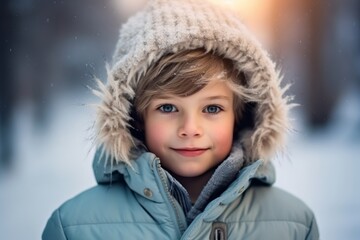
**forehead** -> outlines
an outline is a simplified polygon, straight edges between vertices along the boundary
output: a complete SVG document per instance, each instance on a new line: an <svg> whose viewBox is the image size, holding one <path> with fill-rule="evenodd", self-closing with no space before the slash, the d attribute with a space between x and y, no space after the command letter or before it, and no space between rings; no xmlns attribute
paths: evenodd
<svg viewBox="0 0 360 240"><path fill-rule="evenodd" d="M233 92L225 81L210 81L205 85L198 91L194 93L186 95L173 93L171 92L163 91L153 97L153 99L162 99L179 98L183 98L202 99L210 100L217 99L232 100L234 95Z"/></svg>

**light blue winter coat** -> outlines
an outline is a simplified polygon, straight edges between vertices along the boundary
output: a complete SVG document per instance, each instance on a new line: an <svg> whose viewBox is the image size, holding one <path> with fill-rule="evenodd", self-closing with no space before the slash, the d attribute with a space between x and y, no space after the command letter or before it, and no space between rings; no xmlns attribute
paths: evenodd
<svg viewBox="0 0 360 240"><path fill-rule="evenodd" d="M43 233L43 240L78 239L176 239L258 239L277 240L281 239L308 240L319 239L318 229L313 213L302 201L280 189L271 186L275 179L274 170L271 165L265 164L260 160L242 169L235 180L220 196L209 203L203 213L199 214L191 224L187 226L185 215L177 201L170 194L166 175L160 164L159 160L151 153L144 153L134 162L133 169L125 164L116 165L110 173L110 168L102 169L103 164L94 164L95 175L99 184L68 201L55 211L49 220Z"/></svg>

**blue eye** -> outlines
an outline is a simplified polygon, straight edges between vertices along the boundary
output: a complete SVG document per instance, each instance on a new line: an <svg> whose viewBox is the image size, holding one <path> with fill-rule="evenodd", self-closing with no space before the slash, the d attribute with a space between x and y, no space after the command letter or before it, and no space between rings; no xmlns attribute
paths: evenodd
<svg viewBox="0 0 360 240"><path fill-rule="evenodd" d="M160 111L165 113L176 112L177 110L175 106L171 104L165 104L163 105L162 105L158 108Z"/></svg>
<svg viewBox="0 0 360 240"><path fill-rule="evenodd" d="M212 114L219 113L222 109L218 106L214 105L211 105L207 106L204 110L204 112Z"/></svg>

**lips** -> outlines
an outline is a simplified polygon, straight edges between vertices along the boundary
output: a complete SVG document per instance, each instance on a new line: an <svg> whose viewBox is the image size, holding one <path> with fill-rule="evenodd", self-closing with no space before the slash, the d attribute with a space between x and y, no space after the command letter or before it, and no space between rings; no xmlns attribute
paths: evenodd
<svg viewBox="0 0 360 240"><path fill-rule="evenodd" d="M202 155L202 154L208 150L208 148L172 148L175 152L185 157L194 157Z"/></svg>

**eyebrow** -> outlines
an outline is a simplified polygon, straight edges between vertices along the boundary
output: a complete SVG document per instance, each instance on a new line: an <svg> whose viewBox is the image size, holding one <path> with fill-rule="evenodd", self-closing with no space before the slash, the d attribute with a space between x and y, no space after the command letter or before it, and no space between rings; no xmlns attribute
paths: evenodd
<svg viewBox="0 0 360 240"><path fill-rule="evenodd" d="M225 100L230 101L230 97L229 96L221 95L216 95L214 96L210 96L203 99L204 100L217 100L221 99ZM175 97L172 95L171 95L162 94L157 96L153 99L155 99L165 100L170 99Z"/></svg>
<svg viewBox="0 0 360 240"><path fill-rule="evenodd" d="M209 100L218 100L219 99L230 100L230 97L228 96L222 95L218 95L220 96L211 96L204 99Z"/></svg>

